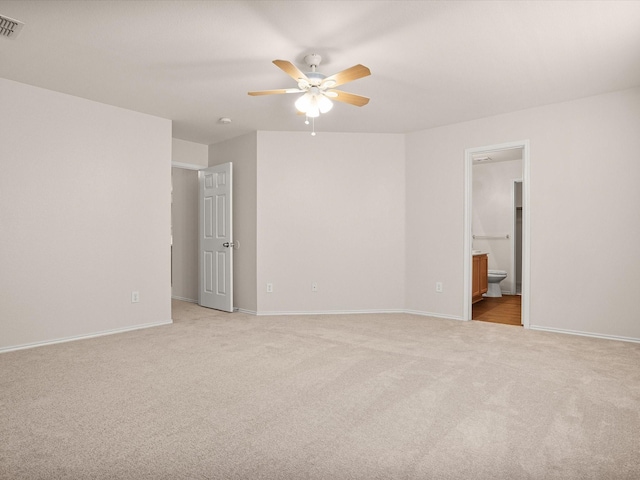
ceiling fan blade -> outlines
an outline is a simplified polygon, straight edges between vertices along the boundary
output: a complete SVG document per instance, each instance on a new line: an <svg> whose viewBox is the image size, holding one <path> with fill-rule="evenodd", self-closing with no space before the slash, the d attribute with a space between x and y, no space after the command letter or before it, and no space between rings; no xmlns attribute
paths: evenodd
<svg viewBox="0 0 640 480"><path fill-rule="evenodd" d="M360 107L368 104L370 99L366 97L338 90L331 90L330 92L338 94L335 96L332 95L328 98L338 101Z"/></svg>
<svg viewBox="0 0 640 480"><path fill-rule="evenodd" d="M285 60L274 60L273 63L281 69L297 82L301 79L309 80L306 75L290 62Z"/></svg>
<svg viewBox="0 0 640 480"><path fill-rule="evenodd" d="M369 68L360 64L354 66L342 71L325 78L321 84L332 84L331 88L368 76L372 73Z"/></svg>
<svg viewBox="0 0 640 480"><path fill-rule="evenodd" d="M299 89L293 88L289 88L291 89L278 89L274 90L254 91L248 92L248 95L254 96L265 95L279 94L296 93L300 93L304 91Z"/></svg>

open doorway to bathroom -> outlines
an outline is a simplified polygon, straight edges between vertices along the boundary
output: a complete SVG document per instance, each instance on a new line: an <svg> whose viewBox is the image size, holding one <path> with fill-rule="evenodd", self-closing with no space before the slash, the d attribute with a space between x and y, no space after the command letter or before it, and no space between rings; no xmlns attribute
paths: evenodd
<svg viewBox="0 0 640 480"><path fill-rule="evenodd" d="M528 186L528 141L470 149L465 152L466 188L465 223L465 319L528 326L528 230L527 226Z"/></svg>

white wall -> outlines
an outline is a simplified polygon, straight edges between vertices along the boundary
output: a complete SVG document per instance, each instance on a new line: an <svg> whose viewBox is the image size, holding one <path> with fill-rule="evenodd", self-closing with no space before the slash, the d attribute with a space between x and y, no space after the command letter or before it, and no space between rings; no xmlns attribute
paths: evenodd
<svg viewBox="0 0 640 480"><path fill-rule="evenodd" d="M200 144L179 139L173 138L172 141L172 161L174 164L181 164L189 166L199 166L204 167L208 166L208 145Z"/></svg>
<svg viewBox="0 0 640 480"><path fill-rule="evenodd" d="M638 320L637 291L640 284L640 256L636 252L640 237L640 190L637 185L640 178L640 89L636 88L409 134L406 140L407 164L407 309L430 311L461 318L463 314L463 273L464 149L529 139L531 148L531 327L556 329L618 337L640 339L640 324ZM443 294L435 294L433 286L436 280L444 280L445 288Z"/></svg>
<svg viewBox="0 0 640 480"><path fill-rule="evenodd" d="M196 302L198 298L198 171L194 170L174 167L172 171L172 203L171 207L172 225L172 297L177 299Z"/></svg>
<svg viewBox="0 0 640 480"><path fill-rule="evenodd" d="M208 145L205 145L173 138L172 143L172 273L172 298L196 302L198 297L198 179L197 168L205 168L208 164Z"/></svg>
<svg viewBox="0 0 640 480"><path fill-rule="evenodd" d="M256 249L257 236L256 232L257 198L257 136L255 132L209 146L209 165L212 166L228 162L233 162L233 230L234 242L239 242L239 248L234 249L234 307L254 314L257 310L256 287L257 268Z"/></svg>
<svg viewBox="0 0 640 480"><path fill-rule="evenodd" d="M409 134L397 135L270 132L260 132L212 146L207 154L211 165L232 160L240 188L236 188L236 238L242 242L237 255L240 307L257 313L402 310L461 318L463 313L464 149L527 139L531 140L531 327L640 339L636 294L640 279L640 256L636 254L640 231L638 180L640 176L640 89L632 89ZM0 79L0 143L2 147L0 185L0 293L0 349L168 322L170 318L169 258L171 130L170 121ZM141 303L131 304L131 290L140 291ZM443 281L444 293L435 293L435 281ZM264 292L266 281L275 284L272 295ZM318 282L319 292L311 292L311 282Z"/></svg>
<svg viewBox="0 0 640 480"><path fill-rule="evenodd" d="M6 80L0 78L0 102L3 112L0 118L0 142L2 146L0 184L0 349L104 332L170 322L170 189L171 125L170 121ZM140 303L131 304L132 290L140 291Z"/></svg>
<svg viewBox="0 0 640 480"><path fill-rule="evenodd" d="M404 135L318 133L314 138L307 132L262 132L258 134L257 284L259 313L296 312L325 312L402 309L404 304L404 220L405 202ZM273 283L274 293L266 293L266 282ZM311 282L318 282L318 292L311 292Z"/></svg>
<svg viewBox="0 0 640 480"><path fill-rule="evenodd" d="M507 272L507 278L500 283L503 292L515 293L515 270L511 268L515 262L512 257L511 240L513 236L514 222L514 180L522 178L522 160L507 161L473 164L472 209L472 233L479 236L489 236L502 238L477 239L473 240L472 248L481 250L488 253L489 269L503 270Z"/></svg>

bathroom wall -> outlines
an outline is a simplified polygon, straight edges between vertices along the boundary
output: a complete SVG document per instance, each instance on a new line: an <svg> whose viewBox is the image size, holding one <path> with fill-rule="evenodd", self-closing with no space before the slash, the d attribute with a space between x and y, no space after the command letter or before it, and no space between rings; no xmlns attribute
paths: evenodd
<svg viewBox="0 0 640 480"><path fill-rule="evenodd" d="M472 248L488 252L489 256L489 269L503 270L507 272L507 278L500 283L503 293L515 293L515 285L516 275L512 252L513 223L514 219L513 180L522 178L522 160L513 160L498 162L476 163L473 167L473 173L472 230L473 234L479 236L497 236L502 238L480 239L474 239ZM505 238L508 234L511 238Z"/></svg>

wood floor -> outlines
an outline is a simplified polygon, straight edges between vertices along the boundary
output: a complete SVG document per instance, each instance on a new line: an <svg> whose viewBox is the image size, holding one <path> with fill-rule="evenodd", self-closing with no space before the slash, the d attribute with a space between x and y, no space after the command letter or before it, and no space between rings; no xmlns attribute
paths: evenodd
<svg viewBox="0 0 640 480"><path fill-rule="evenodd" d="M521 295L504 295L498 298L485 297L482 301L475 303L472 307L472 320L521 326Z"/></svg>

